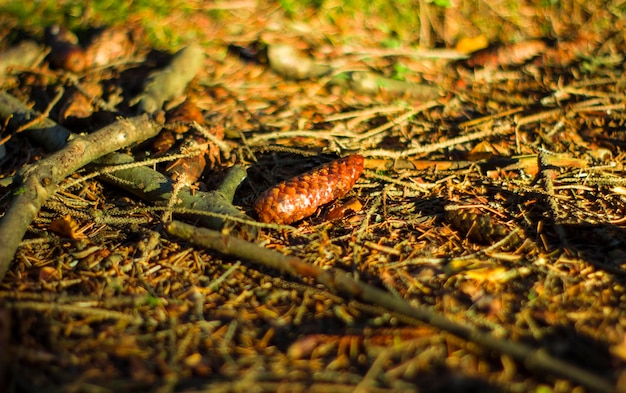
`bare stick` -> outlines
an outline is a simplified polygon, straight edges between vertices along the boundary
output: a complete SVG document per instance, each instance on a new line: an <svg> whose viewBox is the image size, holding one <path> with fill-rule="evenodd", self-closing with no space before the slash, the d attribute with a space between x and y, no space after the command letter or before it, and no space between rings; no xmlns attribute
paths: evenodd
<svg viewBox="0 0 626 393"><path fill-rule="evenodd" d="M22 133L44 148L48 151L57 151L63 148L66 144L71 132L48 118L43 118L37 123L32 125ZM38 118L39 114L27 106L21 101L5 92L0 92L0 118L9 119L9 128L16 129L36 118Z"/></svg>
<svg viewBox="0 0 626 393"><path fill-rule="evenodd" d="M324 270L306 263L297 257L284 255L274 250L266 249L252 243L214 231L189 225L181 222L174 221L166 225L166 230L171 234L206 248L216 250L224 254L242 258L254 263L276 269L292 275L313 278L335 293L343 294L363 302L376 305L430 325L499 353L506 354L524 364L528 369L544 372L563 377L597 391L610 392L615 388L610 381L550 355L541 349L535 349L526 345L497 338L492 335L453 321L425 307L411 305L403 299L394 296L389 293L360 281L356 281L348 274L339 270Z"/></svg>
<svg viewBox="0 0 626 393"><path fill-rule="evenodd" d="M329 84L347 87L364 94L378 94L381 90L393 94L407 94L427 101L436 99L439 95L440 88L433 85L401 81L385 77L380 73L365 71L351 71L343 70L338 67L319 63L301 54L294 48L288 45L277 44L268 46L267 55L271 69L277 73L289 79L299 80L320 78L327 76Z"/></svg>
<svg viewBox="0 0 626 393"><path fill-rule="evenodd" d="M46 50L33 41L23 41L18 45L0 53L0 80L6 79L7 71L9 71L13 68L20 68L31 67L44 58Z"/></svg>
<svg viewBox="0 0 626 393"><path fill-rule="evenodd" d="M104 169L100 174L112 173L105 179L150 202L167 203L172 194L173 184L171 180L160 173L145 166L137 165L129 155L108 153L156 135L162 127L146 115L127 120L121 120L95 133L83 137L72 133L48 118L41 118L40 123L33 123L22 133L51 150L64 148L66 139L70 140L68 146L60 152L25 169L22 174L23 187L0 223L0 282L4 276L27 228L47 199L59 189L58 183L79 168L93 161L100 165L121 165L118 170ZM248 240L256 237L257 229L247 224L251 219L232 205L232 199L237 188L246 176L246 169L235 165L217 190L210 192L193 192L188 188L182 189L174 206L174 211L187 210L193 215L193 210L216 213L212 216L200 216L199 223L214 229L234 232ZM0 117L11 118L10 126L17 128L39 115L31 110L19 100L0 91ZM229 220L224 217L234 217L240 220Z"/></svg>
<svg viewBox="0 0 626 393"><path fill-rule="evenodd" d="M0 223L0 281L4 278L21 240L31 222L37 215L42 205L57 191L59 183L65 178L92 161L109 153L155 136L161 130L161 124L146 115L118 121L98 131L88 135L80 136L73 134L71 139L67 146L58 152L19 171L23 184ZM65 129L44 118L43 122L52 126L51 132L58 130L62 134ZM47 130L43 128L38 130L41 137L45 140Z"/></svg>
<svg viewBox="0 0 626 393"><path fill-rule="evenodd" d="M200 69L205 59L204 53L200 47L196 45L191 45L182 49L175 54L168 66L151 74L147 81L142 94L138 97L139 103L139 111L142 113L146 112L151 113L162 109L164 103L183 94L184 90L190 81L193 79Z"/></svg>

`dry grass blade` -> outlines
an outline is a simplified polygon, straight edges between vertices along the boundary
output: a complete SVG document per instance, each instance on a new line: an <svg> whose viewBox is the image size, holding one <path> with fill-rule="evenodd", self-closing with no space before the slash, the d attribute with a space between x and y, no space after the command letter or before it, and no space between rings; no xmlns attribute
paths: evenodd
<svg viewBox="0 0 626 393"><path fill-rule="evenodd" d="M89 317L95 320L111 320L138 325L140 325L145 322L141 316L134 316L124 313L111 311L111 310L87 307L83 307L79 305L56 304L31 301L11 301L6 303L9 308L17 310L35 310L43 312L51 312L75 314Z"/></svg>

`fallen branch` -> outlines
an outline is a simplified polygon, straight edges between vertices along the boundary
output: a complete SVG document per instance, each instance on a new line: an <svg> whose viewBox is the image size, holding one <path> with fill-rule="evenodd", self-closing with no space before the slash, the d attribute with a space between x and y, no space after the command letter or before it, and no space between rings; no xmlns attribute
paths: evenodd
<svg viewBox="0 0 626 393"><path fill-rule="evenodd" d="M60 126L46 116L37 113L15 98L4 92L0 92L0 117L9 121L7 126L16 130L24 130L25 135L48 150L59 152L20 171L22 186L0 223L0 281L2 281L9 268L16 251L29 225L38 214L41 207L57 190L60 182L80 168L107 154L154 136L161 130L163 120L157 121L147 115L118 121L94 133L84 136L79 136ZM204 54L199 46L192 45L178 52L167 67L151 75L139 100L139 108L141 112L154 112L160 110L164 102L181 94L200 68L204 59ZM232 206L229 201L224 203L220 199L219 206ZM223 213L225 209L220 209L218 213ZM207 204L199 204L205 208Z"/></svg>
<svg viewBox="0 0 626 393"><path fill-rule="evenodd" d="M32 125L23 130L23 135L27 137L50 152L57 151L65 147L71 132L47 117L41 117L39 113L30 108L18 99L5 92L0 92L0 118L9 120L6 128L17 130L30 123ZM32 122L37 119L38 121Z"/></svg>
<svg viewBox="0 0 626 393"><path fill-rule="evenodd" d="M297 257L284 255L274 250L266 249L252 243L214 231L174 221L166 225L167 232L197 245L268 267L296 276L312 278L336 294L342 294L366 303L376 305L410 318L420 321L499 353L508 355L525 365L529 369L563 377L585 386L594 391L609 392L614 391L614 386L610 381L550 355L541 349L535 349L526 345L497 338L490 334L479 331L471 327L457 323L424 307L411 305L403 299L392 295L378 288L353 279L345 272L338 270L324 270L306 263Z"/></svg>
<svg viewBox="0 0 626 393"><path fill-rule="evenodd" d="M217 190L207 192L197 191L193 192L188 186L184 187L175 195L176 201L171 207L175 211L187 209L191 215L195 211L217 213L216 216L198 216L198 220L201 225L220 231L224 230L230 233L235 233L240 237L252 240L257 236L256 228L240 224L241 221L248 221L253 220L235 207L232 202L236 190L240 183L246 178L247 172L245 168L235 164ZM114 184L139 197L143 200L159 204L165 204L169 202L174 191L174 182L164 175L146 166L136 166L131 168L115 170L115 166L108 169L108 173L101 176L105 181ZM125 154L118 153L108 155L97 161L96 164L109 166L133 163L133 158ZM217 215L238 218L242 220L227 220Z"/></svg>
<svg viewBox="0 0 626 393"><path fill-rule="evenodd" d="M70 135L69 142L66 147L54 154L22 169L18 176L21 180L21 186L17 191L14 199L0 223L0 281L4 278L16 251L29 225L37 215L42 205L56 192L61 181L92 161L114 151L145 140L156 135L161 129L162 123L147 115L120 120L94 133L82 136L70 133L50 120L45 121L46 125L51 125L51 133L57 132ZM36 124L31 126L36 131L35 135L45 141L47 129Z"/></svg>
<svg viewBox="0 0 626 393"><path fill-rule="evenodd" d="M133 164L133 158L124 154L109 154L114 151L156 135L161 128L161 124L150 119L148 114L126 120L121 120L101 130L86 136L78 136L46 117L38 123L33 123L23 133L50 150L64 147L66 138L71 141L63 150L24 169L21 173L22 185L17 196L0 222L0 282L4 278L25 231L48 198L56 192L59 182L83 166L95 161L100 165ZM192 192L187 186L176 195L177 201L173 206L174 210L188 209L188 215L194 214L191 210L215 213L240 219L237 221L226 221L224 217L200 216L199 223L214 229L234 232L249 240L256 237L256 228L240 224L251 219L233 206L232 201L236 189L246 175L245 169L235 165L218 190L210 192ZM147 201L167 203L172 196L173 182L161 173L144 166L108 170L106 180L119 186ZM18 127L40 116L20 101L6 93L0 91L0 118L9 118L12 110L15 115L11 119L10 126Z"/></svg>
<svg viewBox="0 0 626 393"><path fill-rule="evenodd" d="M25 68L33 66L44 58L46 53L45 48L32 41L24 41L14 47L6 50L0 53L0 80L4 80L13 68Z"/></svg>
<svg viewBox="0 0 626 393"><path fill-rule="evenodd" d="M200 69L204 61L205 57L204 53L200 47L196 45L191 45L182 49L175 54L168 66L151 74L146 82L142 94L135 99L139 101L139 108L140 113L150 113L161 110L165 102L182 95L189 82L193 79Z"/></svg>

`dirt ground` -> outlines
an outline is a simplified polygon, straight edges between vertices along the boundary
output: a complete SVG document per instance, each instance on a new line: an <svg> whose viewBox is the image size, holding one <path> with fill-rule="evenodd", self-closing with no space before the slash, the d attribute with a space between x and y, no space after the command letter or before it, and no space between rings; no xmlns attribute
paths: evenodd
<svg viewBox="0 0 626 393"><path fill-rule="evenodd" d="M342 11L332 2L290 10L287 3L243 1L230 3L192 2L189 10L175 9L158 19L162 31L139 10L118 26L102 26L87 12L78 26L30 26L9 12L0 16L0 84L0 373L0 391L15 392L197 392L549 392L626 391L626 186L623 181L626 113L624 7L619 3L559 2L542 5L454 1L448 9L423 0L390 5L398 14L416 13L416 26L395 26L390 15L371 10ZM290 204L305 216L291 219L276 207ZM273 194L264 191L292 178ZM29 50L18 45L28 40L35 43ZM157 32L178 32L173 39ZM17 60L7 60L19 46Z"/></svg>

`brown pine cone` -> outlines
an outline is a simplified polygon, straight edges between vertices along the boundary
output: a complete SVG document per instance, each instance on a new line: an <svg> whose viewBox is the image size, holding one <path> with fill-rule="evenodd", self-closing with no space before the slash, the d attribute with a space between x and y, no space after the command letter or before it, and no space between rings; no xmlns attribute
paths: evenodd
<svg viewBox="0 0 626 393"><path fill-rule="evenodd" d="M259 220L267 223L288 224L310 216L321 206L345 195L354 185L364 169L364 158L359 155L351 155L323 165L311 171L281 183L261 194L255 203L254 208L258 216Z"/></svg>

